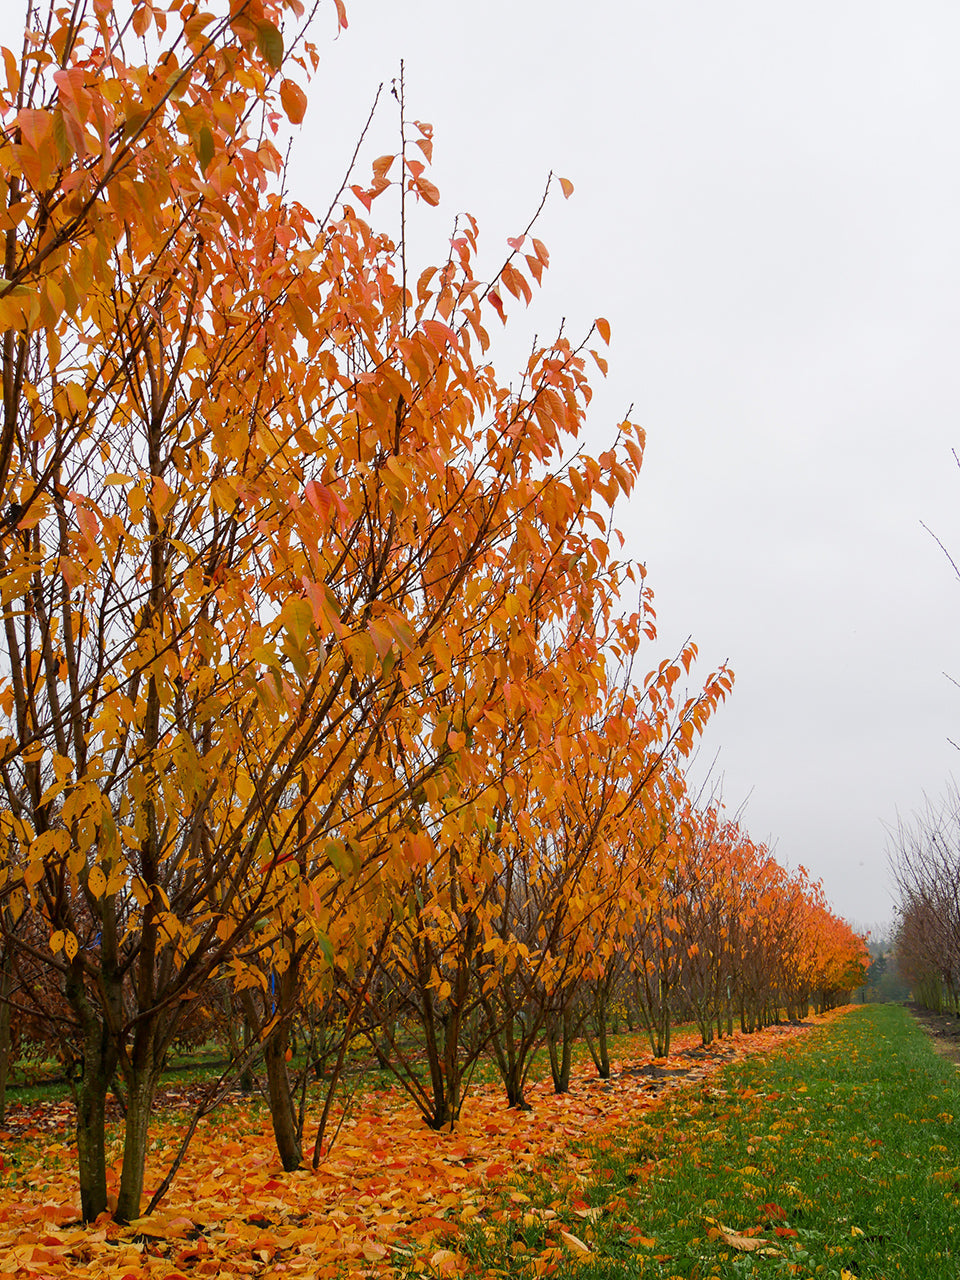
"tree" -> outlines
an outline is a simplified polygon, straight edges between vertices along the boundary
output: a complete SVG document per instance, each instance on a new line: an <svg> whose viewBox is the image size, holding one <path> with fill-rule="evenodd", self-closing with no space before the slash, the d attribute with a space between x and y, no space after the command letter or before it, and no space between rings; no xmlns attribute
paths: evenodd
<svg viewBox="0 0 960 1280"><path fill-rule="evenodd" d="M4 791L2 884L8 944L45 966L66 1002L84 1062L77 1098L82 1212L89 1221L107 1208L104 1115L109 1080L122 1076L128 1104L117 1218L140 1214L150 1108L166 1052L211 979L230 979L264 1038L283 1162L296 1163L282 1041L305 964L361 970L412 898L437 824L445 842L458 813L482 814L486 763L506 700L524 708L529 735L548 735L549 712L519 679L540 626L574 616L591 625L617 608L613 588L597 589L608 555L600 507L631 487L642 455L639 429L623 422L614 449L564 465L565 447L581 433L590 396L585 351L562 337L533 351L518 390L505 387L485 359L488 314L505 315L504 292L527 298L548 259L541 242L522 236L491 283L475 276L476 225L459 225L447 259L408 288L406 249L342 200L323 225L284 195L275 129L304 115L303 77L317 62L296 0L249 0L219 18L184 5L96 4L30 12L23 58L7 52L0 172L6 197L5 272L0 288L4 414L0 446L0 603L3 613L0 778ZM372 186L354 191L365 208L392 186L432 204L438 198L406 136L430 159L430 126L404 123L401 153L374 161ZM43 924L39 941L25 942L12 926L28 910ZM550 602L535 624L530 604Z"/></svg>
<svg viewBox="0 0 960 1280"><path fill-rule="evenodd" d="M896 951L898 967L918 1002L939 1012L960 1009L960 857L960 795L951 788L938 803L931 802L909 823L901 821L893 835L889 862L899 893Z"/></svg>

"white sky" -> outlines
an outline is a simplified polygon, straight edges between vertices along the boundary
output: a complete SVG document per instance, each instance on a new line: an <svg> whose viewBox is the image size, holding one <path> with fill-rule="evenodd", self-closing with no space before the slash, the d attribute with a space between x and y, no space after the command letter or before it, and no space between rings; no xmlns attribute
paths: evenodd
<svg viewBox="0 0 960 1280"><path fill-rule="evenodd" d="M960 676L960 583L919 521L927 522L960 559L960 476L950 452L960 445L960 141L960 7L952 0L810 0L801 7L760 0L593 0L483 0L347 0L351 28L331 44L331 13L319 24L323 60L293 160L295 194L323 212L336 188L380 80L391 81L405 58L408 115L434 123L440 210L419 209L414 234L421 266L442 256L453 214L466 208L478 218L491 273L535 206L550 168L575 182L575 196L551 201L539 227L553 261L531 314L515 306L499 373L509 377L535 328L546 334L563 316L575 334L601 314L613 324L610 375L594 401L589 443L599 449L629 404L649 435L643 481L618 521L656 591L661 640L650 661L694 635L704 671L728 657L738 674L733 697L718 715L701 754L705 763L717 752L728 809L750 796L743 822L756 840L773 839L779 860L821 876L834 908L861 925L889 919L892 910L883 825L940 791L960 760L946 739L960 739L960 693L942 673ZM396 109L388 96L366 156L396 149Z"/></svg>

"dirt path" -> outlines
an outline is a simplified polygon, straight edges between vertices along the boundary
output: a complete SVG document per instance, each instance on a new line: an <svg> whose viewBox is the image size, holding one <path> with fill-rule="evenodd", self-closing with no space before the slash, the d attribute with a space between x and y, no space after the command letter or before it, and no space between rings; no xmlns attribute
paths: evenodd
<svg viewBox="0 0 960 1280"><path fill-rule="evenodd" d="M905 1007L918 1023L929 1035L936 1051L960 1067L960 1018L947 1014L938 1014L922 1007L914 1002L905 1002Z"/></svg>

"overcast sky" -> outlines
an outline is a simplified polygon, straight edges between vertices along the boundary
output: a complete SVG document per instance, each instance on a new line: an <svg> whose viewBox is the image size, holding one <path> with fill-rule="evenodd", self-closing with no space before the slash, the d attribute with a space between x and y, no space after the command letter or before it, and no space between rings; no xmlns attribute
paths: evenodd
<svg viewBox="0 0 960 1280"><path fill-rule="evenodd" d="M760 0L594 0L589 7L571 0L351 0L349 29L333 43L329 15L319 29L323 60L294 157L294 191L321 212L330 203L380 80L389 83L405 58L408 115L434 123L440 208L417 212L417 252L425 264L442 256L452 216L465 208L478 218L491 272L532 211L551 168L576 183L573 198L551 200L539 228L553 261L530 315L515 307L500 376L508 377L534 329L546 334L563 316L574 334L603 314L613 325L610 375L594 401L589 440L599 448L629 405L649 436L642 484L617 518L656 593L661 638L651 660L694 636L704 671L728 657L738 675L734 695L713 723L701 759L714 758L730 810L749 798L742 821L755 839L774 841L779 860L821 876L834 908L862 925L892 916L884 827L960 775L960 694L943 673L960 677L960 585L921 520L960 558L960 475L950 451L960 447L960 76L960 6L953 0L810 0L800 7ZM389 99L373 131L368 157L395 149L396 111Z"/></svg>

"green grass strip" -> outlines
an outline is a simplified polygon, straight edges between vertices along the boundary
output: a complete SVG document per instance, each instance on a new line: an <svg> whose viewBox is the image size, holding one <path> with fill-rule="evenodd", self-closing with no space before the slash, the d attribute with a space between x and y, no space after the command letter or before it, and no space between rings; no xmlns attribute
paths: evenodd
<svg viewBox="0 0 960 1280"><path fill-rule="evenodd" d="M542 1185L523 1187L531 1201L496 1216L500 1221L471 1241L475 1274L577 1276L579 1280L634 1276L659 1280L749 1277L825 1277L829 1280L956 1280L960 1275L960 1072L933 1050L926 1036L899 1005L872 1005L855 1009L772 1054L754 1057L725 1069L703 1088L679 1092L644 1122L594 1154L594 1179L561 1195L560 1170L544 1170ZM574 1254L542 1252L561 1226L590 1245L591 1258L578 1262ZM554 1206L558 1215L539 1230L523 1225L541 1217L536 1207Z"/></svg>

